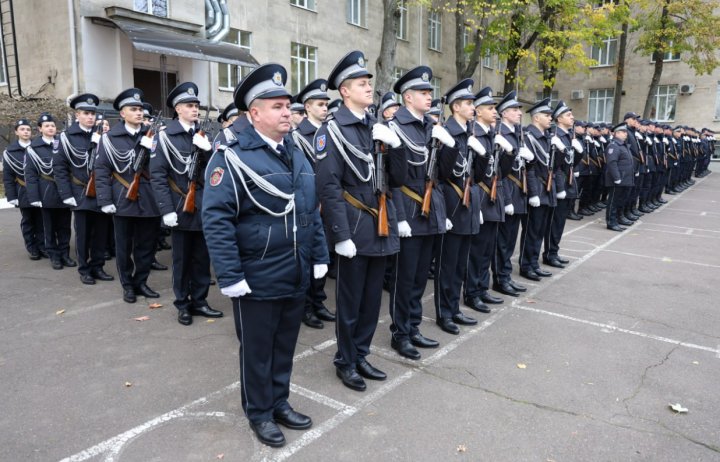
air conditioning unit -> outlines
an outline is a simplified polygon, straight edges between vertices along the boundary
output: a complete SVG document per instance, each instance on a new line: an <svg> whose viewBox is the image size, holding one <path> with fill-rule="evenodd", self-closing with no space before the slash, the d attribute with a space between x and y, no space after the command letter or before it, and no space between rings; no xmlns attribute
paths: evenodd
<svg viewBox="0 0 720 462"><path fill-rule="evenodd" d="M579 100L584 99L584 91L582 90L573 90L571 93L571 100Z"/></svg>
<svg viewBox="0 0 720 462"><path fill-rule="evenodd" d="M690 95L694 93L695 89L695 85L693 84L683 84L681 85L680 86L680 94L683 95Z"/></svg>

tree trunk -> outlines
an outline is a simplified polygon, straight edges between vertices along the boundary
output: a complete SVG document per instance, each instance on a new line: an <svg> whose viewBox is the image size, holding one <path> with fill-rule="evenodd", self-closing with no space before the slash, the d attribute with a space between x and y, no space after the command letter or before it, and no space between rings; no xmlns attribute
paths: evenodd
<svg viewBox="0 0 720 462"><path fill-rule="evenodd" d="M622 33L620 37L619 47L617 61L616 84L615 85L613 107L612 122L614 126L620 122L621 106L624 78L626 53L627 49L627 38L629 27L629 22L625 21L622 26Z"/></svg>
<svg viewBox="0 0 720 462"><path fill-rule="evenodd" d="M459 82L463 77L466 64L466 54L463 44L463 40L465 29L464 2L458 1L455 11L455 59L456 77Z"/></svg>
<svg viewBox="0 0 720 462"><path fill-rule="evenodd" d="M515 89L517 77L517 73L520 60L519 53L521 45L520 40L521 32L518 28L517 23L520 13L517 12L512 15L510 27L511 31L510 38L509 53L507 59L504 80L503 94L506 94Z"/></svg>
<svg viewBox="0 0 720 462"><path fill-rule="evenodd" d="M394 80L393 70L394 72L397 43L397 34L398 22L400 14L398 7L399 0L383 0L384 10L383 30L382 33L380 53L376 61L375 85L376 93L376 102L378 103L385 92L390 91Z"/></svg>
<svg viewBox="0 0 720 462"><path fill-rule="evenodd" d="M642 118L650 118L658 85L661 78L664 64L664 53L663 42L665 41L664 34L662 33L658 35L658 39L655 46L655 50L652 55L655 62L653 75L649 86ZM664 0L660 21L660 26L663 31L668 27L668 5L671 0ZM659 115L656 113L655 118Z"/></svg>

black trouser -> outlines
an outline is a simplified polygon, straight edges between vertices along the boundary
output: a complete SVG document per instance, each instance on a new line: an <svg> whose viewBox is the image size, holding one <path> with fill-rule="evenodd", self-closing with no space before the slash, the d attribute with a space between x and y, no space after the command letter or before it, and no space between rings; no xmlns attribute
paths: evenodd
<svg viewBox="0 0 720 462"><path fill-rule="evenodd" d="M607 226L613 226L617 225L619 216L623 214L623 210L626 206L629 195L633 187L625 186L615 186L609 188L608 204L606 208L606 222Z"/></svg>
<svg viewBox="0 0 720 462"><path fill-rule="evenodd" d="M654 180L655 176L656 176L655 172L649 172L640 175L642 182L640 188L639 198L641 204L651 199L650 194Z"/></svg>
<svg viewBox="0 0 720 462"><path fill-rule="evenodd" d="M595 186L594 181L595 177L588 175L583 175L578 178L579 204L580 209L585 209L593 203L594 189Z"/></svg>
<svg viewBox="0 0 720 462"><path fill-rule="evenodd" d="M523 219L523 228L521 236L521 248L519 256L519 265L521 271L527 271L539 268L539 257L547 224L551 214L551 208L545 204L538 207L529 207L528 214Z"/></svg>
<svg viewBox="0 0 720 462"><path fill-rule="evenodd" d="M463 280L466 273L468 257L472 235L463 235L447 232L440 237L440 244L436 250L436 271L434 281L434 298L436 314L436 319L449 318L456 314L460 313L459 304Z"/></svg>
<svg viewBox="0 0 720 462"><path fill-rule="evenodd" d="M74 223L76 242L76 251L78 262L78 272L82 275L89 275L103 268L105 261L104 256L107 246L108 227L111 220L110 216L106 214L89 210L74 210Z"/></svg>
<svg viewBox="0 0 720 462"><path fill-rule="evenodd" d="M43 217L41 208L31 207L20 207L21 219L20 226L26 249L28 252L41 251L45 251Z"/></svg>
<svg viewBox="0 0 720 462"><path fill-rule="evenodd" d="M327 298L324 288L326 280L325 276L319 279L311 278L310 285L306 293L304 306L304 310L306 313L313 312L325 307L323 303Z"/></svg>
<svg viewBox="0 0 720 462"><path fill-rule="evenodd" d="M395 260L390 278L389 312L391 319L390 331L395 340L406 339L418 333L422 318L422 297L427 285L428 273L433 256L433 245L436 235L429 235L425 236L415 236L400 239L400 252L389 258Z"/></svg>
<svg viewBox="0 0 720 462"><path fill-rule="evenodd" d="M666 170L658 170L657 175L656 182L653 189L652 197L658 199L662 196L665 186L667 182L667 178Z"/></svg>
<svg viewBox="0 0 720 462"><path fill-rule="evenodd" d="M559 247L566 221L573 199L558 199L556 207L551 212L545 230L544 239L543 260L550 260L558 257Z"/></svg>
<svg viewBox="0 0 720 462"><path fill-rule="evenodd" d="M172 245L173 287L175 298L174 304L178 310L187 310L194 307L207 306L206 299L208 294L210 281L210 260L204 235L202 231L189 231L172 229L171 234Z"/></svg>
<svg viewBox="0 0 720 462"><path fill-rule="evenodd" d="M123 288L128 289L135 288L147 282L156 246L156 239L158 217L126 217L115 215L114 220L116 251L116 260L119 278Z"/></svg>
<svg viewBox="0 0 720 462"><path fill-rule="evenodd" d="M496 244L498 229L503 223L497 222L489 222L487 221L480 226L480 232L472 236L464 287L464 296L466 300L475 297L480 296L489 289L490 277L490 268L495 256Z"/></svg>
<svg viewBox="0 0 720 462"><path fill-rule="evenodd" d="M233 298L233 310L236 333L240 343L239 354L242 407L249 420L255 424L273 419L273 411L283 411L290 408L288 401L293 358L303 311L303 297L267 301L242 298ZM154 238L152 244L157 244Z"/></svg>
<svg viewBox="0 0 720 462"><path fill-rule="evenodd" d="M505 215L505 222L500 224L497 237L496 254L493 267L493 275L496 283L502 284L511 281L512 265L511 259L515 249L520 228L521 221L524 219L523 214L517 214L511 215Z"/></svg>
<svg viewBox="0 0 720 462"><path fill-rule="evenodd" d="M71 228L72 214L70 209L66 208L42 208L42 216L44 233L45 248L52 261L59 261L62 256L69 257L69 245L71 234Z"/></svg>
<svg viewBox="0 0 720 462"><path fill-rule="evenodd" d="M599 202L603 193L604 185L604 175L600 174L591 175L593 185L592 192L590 200L591 200L591 204L595 204Z"/></svg>
<svg viewBox="0 0 720 462"><path fill-rule="evenodd" d="M354 369L359 359L366 357L370 352L370 345L378 322L382 293L382 285L386 260L385 256L373 257L357 255L350 259L336 254L337 275L336 282L336 334L338 350L335 355L334 362L336 367L344 369Z"/></svg>

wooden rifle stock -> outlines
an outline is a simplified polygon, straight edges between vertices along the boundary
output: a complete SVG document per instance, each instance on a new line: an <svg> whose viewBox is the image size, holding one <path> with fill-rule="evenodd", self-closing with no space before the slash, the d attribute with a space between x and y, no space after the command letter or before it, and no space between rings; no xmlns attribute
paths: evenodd
<svg viewBox="0 0 720 462"><path fill-rule="evenodd" d="M496 201L497 197L497 183L498 179L496 174L492 179L490 195L490 199L493 203Z"/></svg>
<svg viewBox="0 0 720 462"><path fill-rule="evenodd" d="M195 203L196 192L197 176L197 172L196 174L198 168L197 163L199 159L195 159L196 164L194 167L195 169L190 180L188 189L183 206L183 212L193 214L196 208ZM205 135L205 129L200 129L197 133L204 138Z"/></svg>
<svg viewBox="0 0 720 462"><path fill-rule="evenodd" d="M463 192L462 204L465 208L469 208L471 201L471 193L472 180L468 175L468 177L465 181Z"/></svg>
<svg viewBox="0 0 720 462"><path fill-rule="evenodd" d="M139 190L142 172L142 166L135 171L132 182L129 186L126 194L126 198L131 201L138 201ZM151 138L154 137L154 131L151 127L144 136L147 136ZM141 149L145 149L144 147Z"/></svg>
<svg viewBox="0 0 720 462"><path fill-rule="evenodd" d="M386 188L384 187L384 178L377 178L379 184L383 184L383 186L378 189L378 200L377 235L380 237L389 237L389 226L387 204L387 197ZM386 151L386 145L378 140L376 143L376 151L378 155L377 163L381 163L384 162L383 156ZM384 176L384 169L380 165L379 173Z"/></svg>
<svg viewBox="0 0 720 462"><path fill-rule="evenodd" d="M86 184L85 195L87 197L94 198L96 197L95 176L94 167L93 169L91 165L91 169L87 185ZM103 122L101 121L97 124L96 133L100 135L103 131ZM94 157L95 153L95 149L97 149L97 145L90 150L89 155ZM87 160L90 162L90 159Z"/></svg>
<svg viewBox="0 0 720 462"><path fill-rule="evenodd" d="M423 217L429 217L431 205L432 197L433 181L429 179L425 181L425 189L423 197L421 208L421 213Z"/></svg>

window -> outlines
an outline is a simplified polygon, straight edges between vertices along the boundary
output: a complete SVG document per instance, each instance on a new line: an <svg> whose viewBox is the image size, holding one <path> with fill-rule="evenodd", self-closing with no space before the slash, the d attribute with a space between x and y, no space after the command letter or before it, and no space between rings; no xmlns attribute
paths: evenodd
<svg viewBox="0 0 720 462"><path fill-rule="evenodd" d="M597 90L590 90L589 102L588 119L591 122L608 122L612 121L614 101L614 89L599 89Z"/></svg>
<svg viewBox="0 0 720 462"><path fill-rule="evenodd" d="M485 50L485 52L482 60L482 64L485 68L494 69L493 62L493 57L490 52L490 50Z"/></svg>
<svg viewBox="0 0 720 462"><path fill-rule="evenodd" d="M402 68L398 67L394 67L393 70L393 80L396 81L401 77L407 72L407 69ZM396 97L396 101L401 104L402 104L402 95L397 93Z"/></svg>
<svg viewBox="0 0 720 462"><path fill-rule="evenodd" d="M596 66L610 66L615 65L616 61L617 48L618 40L615 38L611 38L603 41L601 46L593 45L591 49L591 58L597 62Z"/></svg>
<svg viewBox="0 0 720 462"><path fill-rule="evenodd" d="M7 77L7 73L5 65L5 58L4 41L0 38L0 80L0 85L7 85L8 81ZM0 37L3 37L2 31L2 27L0 25Z"/></svg>
<svg viewBox="0 0 720 462"><path fill-rule="evenodd" d="M317 48L293 42L291 45L291 85L292 93L296 94L310 82L316 78L317 58Z"/></svg>
<svg viewBox="0 0 720 462"><path fill-rule="evenodd" d="M658 85L655 95L655 98L650 117L662 122L674 120L675 116L677 89L677 85Z"/></svg>
<svg viewBox="0 0 720 462"><path fill-rule="evenodd" d="M679 52L668 51L664 53L663 62L674 61L679 61L680 59L680 52ZM667 43L667 48L672 48L673 44L673 42L671 41ZM651 56L651 63L655 62L654 56Z"/></svg>
<svg viewBox="0 0 720 462"><path fill-rule="evenodd" d="M550 102L550 106L555 106L559 100L559 95L558 91L551 91ZM540 100L544 99L543 93L542 91L540 92L536 92L536 101L540 101Z"/></svg>
<svg viewBox="0 0 720 462"><path fill-rule="evenodd" d="M717 84L716 94L715 115L715 120L720 120L720 81L718 81ZM720 146L720 143L717 144Z"/></svg>
<svg viewBox="0 0 720 462"><path fill-rule="evenodd" d="M231 65L231 64L220 63L218 66L218 86L220 90L232 91L242 78L244 78L250 72L251 68L247 67ZM250 52L251 50L251 33L235 29L231 29L222 41L233 44Z"/></svg>
<svg viewBox="0 0 720 462"><path fill-rule="evenodd" d="M433 77L430 82L433 88L433 98L436 99L441 97L441 79L437 77Z"/></svg>
<svg viewBox="0 0 720 462"><path fill-rule="evenodd" d="M315 10L315 0L290 0L291 5L310 10Z"/></svg>
<svg viewBox="0 0 720 462"><path fill-rule="evenodd" d="M441 14L436 11L428 11L428 48L437 51L441 51Z"/></svg>
<svg viewBox="0 0 720 462"><path fill-rule="evenodd" d="M362 27L366 27L367 15L367 0L347 0L347 22L354 25Z"/></svg>
<svg viewBox="0 0 720 462"><path fill-rule="evenodd" d="M408 40L408 11L407 0L400 0L398 3L398 10L399 14L397 26L397 38L403 40Z"/></svg>
<svg viewBox="0 0 720 462"><path fill-rule="evenodd" d="M161 17L168 17L168 0L134 0L134 10L136 11L145 13Z"/></svg>

